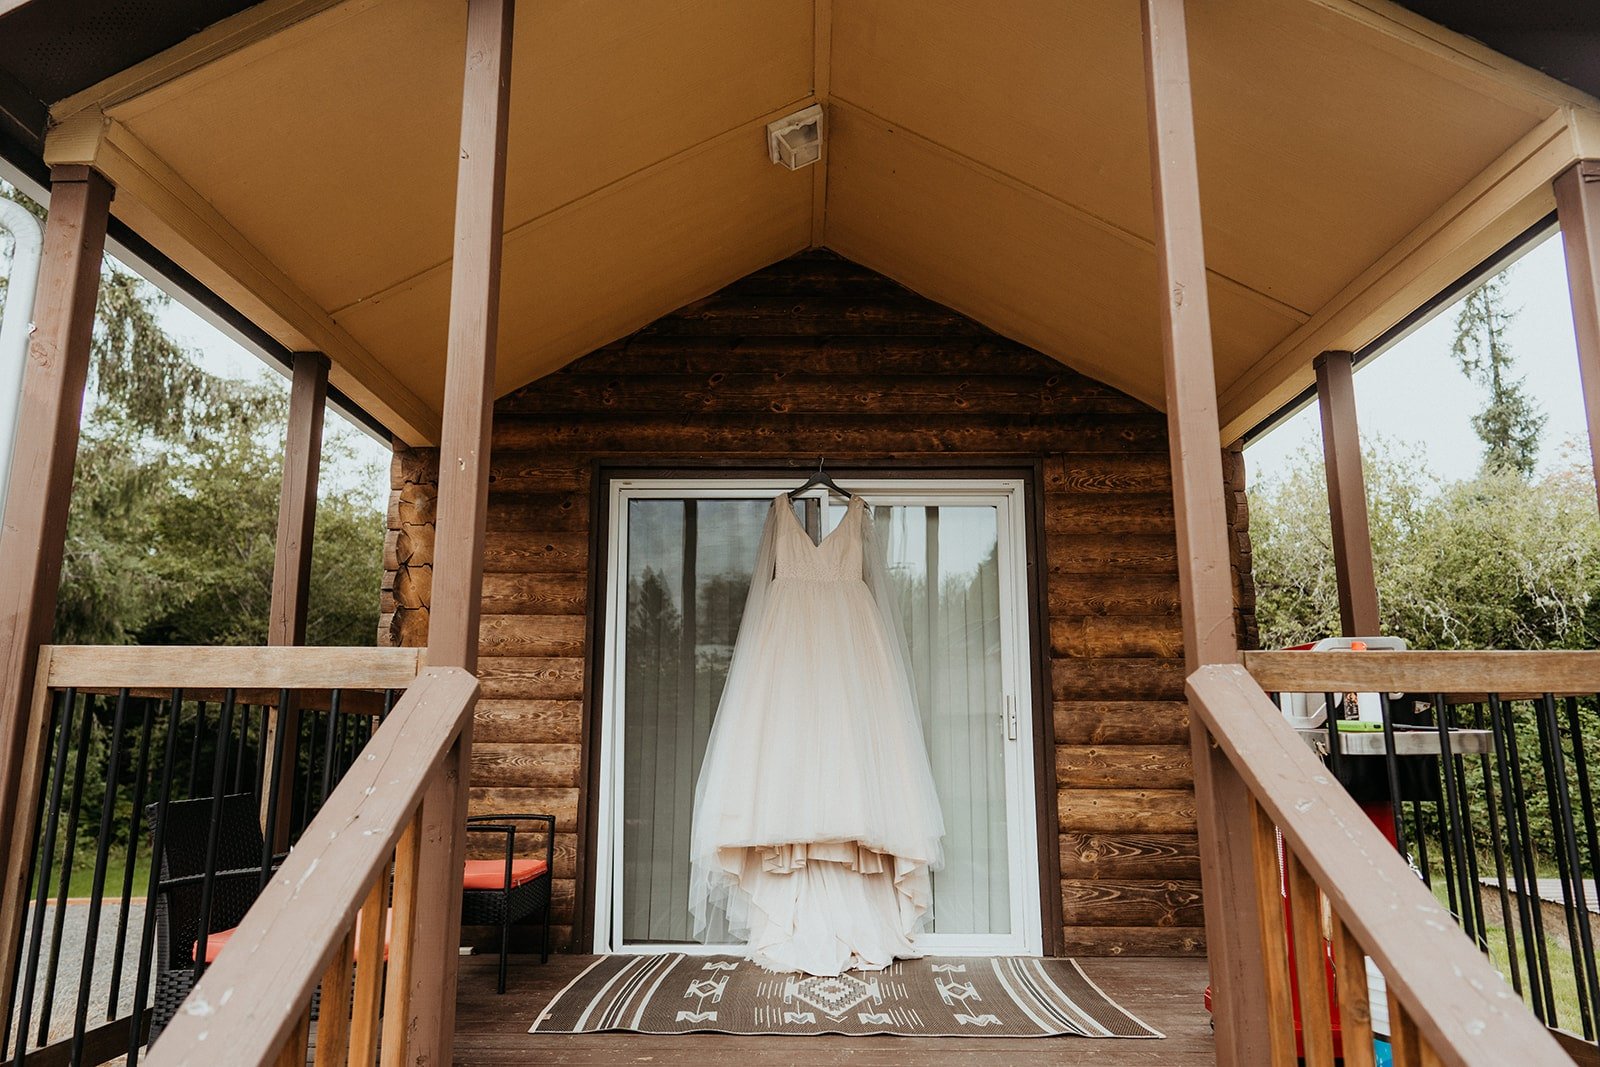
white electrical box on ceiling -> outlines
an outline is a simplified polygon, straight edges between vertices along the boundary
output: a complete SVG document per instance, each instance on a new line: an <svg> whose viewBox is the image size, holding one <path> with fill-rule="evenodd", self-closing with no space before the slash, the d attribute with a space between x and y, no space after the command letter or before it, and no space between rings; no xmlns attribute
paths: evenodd
<svg viewBox="0 0 1600 1067"><path fill-rule="evenodd" d="M815 104L767 125L769 156L772 162L794 170L816 163L821 157L823 133L823 110L821 104Z"/></svg>

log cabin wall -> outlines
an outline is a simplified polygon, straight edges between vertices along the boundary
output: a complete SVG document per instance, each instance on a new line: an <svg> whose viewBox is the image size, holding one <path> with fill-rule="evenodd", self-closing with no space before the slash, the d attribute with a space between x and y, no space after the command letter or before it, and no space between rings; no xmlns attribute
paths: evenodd
<svg viewBox="0 0 1600 1067"><path fill-rule="evenodd" d="M471 803L476 811L549 811L558 817L555 944L566 945L594 919L587 902L589 724L595 696L589 684L601 592L594 514L602 498L597 471L655 467L804 472L824 453L832 470L911 471L917 468L1030 471L1033 478L1033 577L1038 580L1036 748L1054 756L1040 767L1039 809L1052 845L1039 864L1061 889L1046 896L1046 948L1073 954L1190 954L1204 951L1165 417L1151 408L830 253L812 252L773 265L505 397L496 406L481 630L483 694L476 720ZM436 452L396 448L381 643L426 644ZM1242 458L1234 451L1225 463L1243 639L1254 640Z"/></svg>

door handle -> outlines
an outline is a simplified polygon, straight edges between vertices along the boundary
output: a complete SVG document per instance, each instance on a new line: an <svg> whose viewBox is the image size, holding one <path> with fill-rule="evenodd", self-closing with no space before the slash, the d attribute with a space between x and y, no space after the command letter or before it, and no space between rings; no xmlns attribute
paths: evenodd
<svg viewBox="0 0 1600 1067"><path fill-rule="evenodd" d="M1008 694L1004 697L1006 710L1005 715L1007 739L1014 741L1018 739L1018 720L1014 696Z"/></svg>

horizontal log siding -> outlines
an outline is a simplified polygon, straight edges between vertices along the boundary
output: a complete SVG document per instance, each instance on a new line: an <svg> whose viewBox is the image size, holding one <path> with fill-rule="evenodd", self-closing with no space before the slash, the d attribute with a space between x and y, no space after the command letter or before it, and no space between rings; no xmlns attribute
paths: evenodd
<svg viewBox="0 0 1600 1067"><path fill-rule="evenodd" d="M496 407L482 629L483 692L477 718L472 797L475 810L542 810L558 816L556 942L565 946L583 924L585 733L590 624L591 471L595 463L805 469L824 453L831 467L1042 462L1048 611L1041 643L1049 655L1048 735L1054 737L1040 809L1059 828L1058 849L1040 859L1046 872L1059 864L1060 948L1073 954L1183 954L1204 952L1165 418L1144 405L835 256L808 254L774 265L502 399ZM401 449L396 452L382 641L426 643L434 454Z"/></svg>

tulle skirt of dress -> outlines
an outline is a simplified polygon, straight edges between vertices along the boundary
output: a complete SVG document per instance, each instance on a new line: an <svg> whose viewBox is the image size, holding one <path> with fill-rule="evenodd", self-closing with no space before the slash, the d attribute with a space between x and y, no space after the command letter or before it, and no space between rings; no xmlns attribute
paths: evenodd
<svg viewBox="0 0 1600 1067"><path fill-rule="evenodd" d="M723 905L734 933L748 936L749 957L767 968L832 976L850 968L881 969L897 958L920 956L910 940L931 915L930 871L942 864L943 823L908 676L892 651L880 611L865 582L774 579L747 649L753 669L733 671L714 723L698 785L694 824L692 907Z"/></svg>

